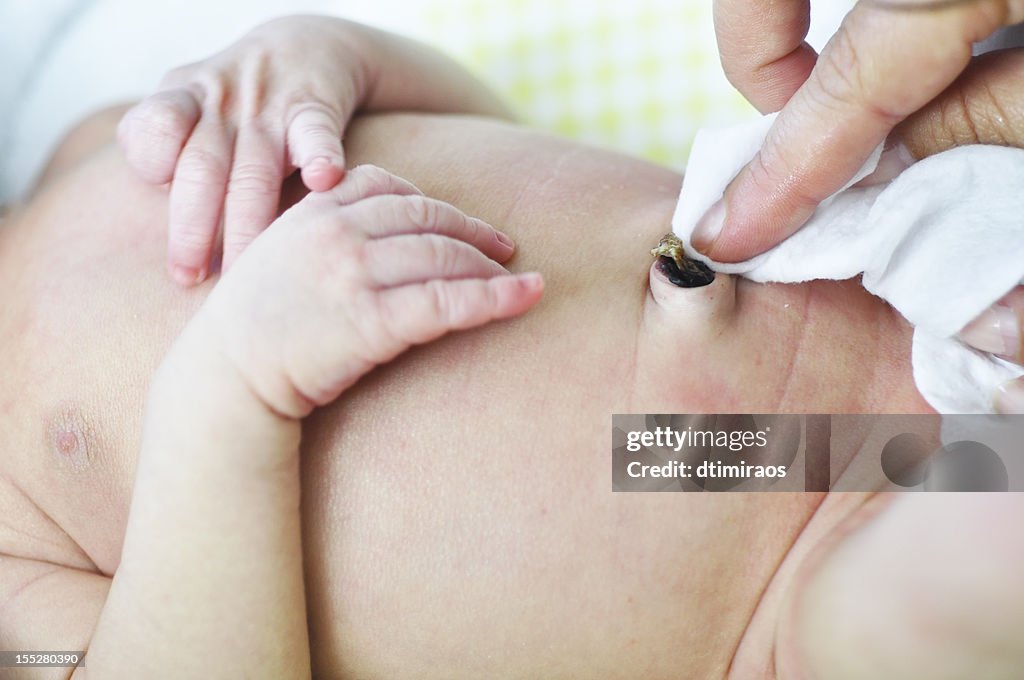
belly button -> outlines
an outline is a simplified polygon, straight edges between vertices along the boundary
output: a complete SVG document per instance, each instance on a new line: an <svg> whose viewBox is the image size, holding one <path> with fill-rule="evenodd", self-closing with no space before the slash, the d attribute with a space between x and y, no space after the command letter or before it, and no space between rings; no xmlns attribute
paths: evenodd
<svg viewBox="0 0 1024 680"><path fill-rule="evenodd" d="M669 233L662 237L657 247L651 250L651 255L658 259L658 268L674 286L685 288L693 288L707 286L715 280L715 272L702 262L692 259L686 255L681 240L673 234Z"/></svg>

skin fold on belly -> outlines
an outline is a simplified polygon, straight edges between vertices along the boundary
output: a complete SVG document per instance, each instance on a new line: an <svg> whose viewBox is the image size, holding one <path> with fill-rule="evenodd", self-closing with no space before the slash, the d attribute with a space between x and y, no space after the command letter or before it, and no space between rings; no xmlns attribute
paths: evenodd
<svg viewBox="0 0 1024 680"><path fill-rule="evenodd" d="M612 494L610 467L610 414L632 412L769 411L918 410L907 369L908 336L892 315L852 284L809 287L726 286L739 309L834 309L812 324L805 317L753 311L721 338L715 325L661 320L648 291L649 250L667 229L681 179L670 170L498 124L460 118L388 115L356 124L345 140L349 163L375 162L508 232L519 244L511 270L540 270L547 281L545 300L527 316L420 347L368 376L333 405L312 416L303 431L304 541L314 662L323 677L722 677L775 571L821 502L820 497L773 494ZM24 488L80 548L76 559L109 574L117 565L149 376L210 288L180 292L164 274L166 191L142 186L128 174L115 151L107 150L49 188L0 237L0 275L12 305L0 322L0 337L11 349L0 360L11 389L3 435L14 443L4 467L24 472ZM831 352L813 352L841 322L851 327ZM743 343L768 335L782 350L753 352ZM845 517L857 503L835 503L830 516ZM864 398L851 398L846 379L863 388Z"/></svg>

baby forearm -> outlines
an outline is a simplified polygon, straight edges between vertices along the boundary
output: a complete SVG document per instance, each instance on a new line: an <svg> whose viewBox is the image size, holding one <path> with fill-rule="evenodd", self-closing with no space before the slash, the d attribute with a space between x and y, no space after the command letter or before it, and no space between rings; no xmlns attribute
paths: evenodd
<svg viewBox="0 0 1024 680"><path fill-rule="evenodd" d="M88 654L88 668L96 677L233 677L304 678L310 676L300 537L299 424L268 412L221 357L186 338L176 346L151 387L144 436L122 558Z"/></svg>

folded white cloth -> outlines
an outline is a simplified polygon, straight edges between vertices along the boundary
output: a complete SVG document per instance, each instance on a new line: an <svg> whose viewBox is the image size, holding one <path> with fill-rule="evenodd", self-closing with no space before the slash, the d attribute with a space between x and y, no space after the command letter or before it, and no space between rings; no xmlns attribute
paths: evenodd
<svg viewBox="0 0 1024 680"><path fill-rule="evenodd" d="M955 337L962 327L1024 279L1024 150L978 145L959 148L919 161L888 184L862 188L849 186L823 203L803 229L768 252L738 264L719 264L693 251L689 239L698 220L723 194L725 187L759 149L774 117L768 116L736 128L701 131L695 140L679 202L673 220L673 230L684 242L689 253L721 272L740 274L755 281L800 282L815 279L847 279L863 272L862 285L894 306L915 328L912 352L913 374L919 392L940 413L992 413L992 393L999 384L1024 374L1023 368L967 347ZM878 150L850 185L873 171L879 154Z"/></svg>

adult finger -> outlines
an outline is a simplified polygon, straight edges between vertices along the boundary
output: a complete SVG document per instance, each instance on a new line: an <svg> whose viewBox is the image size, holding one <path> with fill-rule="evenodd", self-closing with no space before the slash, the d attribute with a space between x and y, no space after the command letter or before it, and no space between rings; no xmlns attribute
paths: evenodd
<svg viewBox="0 0 1024 680"><path fill-rule="evenodd" d="M966 144L992 144L1024 148L1024 49L1011 49L986 54L975 58L961 76L942 94L919 111L910 116L894 132L894 137L905 146L913 158L918 159Z"/></svg>
<svg viewBox="0 0 1024 680"><path fill-rule="evenodd" d="M975 58L951 86L921 109L910 116L894 130L887 141L887 148L880 158L878 168L861 182L862 186L889 181L920 159L966 144L991 144L1024 148L1024 49L1013 49L989 53Z"/></svg>
<svg viewBox="0 0 1024 680"><path fill-rule="evenodd" d="M538 301L543 291L543 280L537 272L484 279L456 280L452 281L435 279L425 283L388 289L379 293L380 317L385 332L399 344L396 353L411 345L429 342L453 330L462 330L482 325L491 321L517 316L525 312Z"/></svg>
<svg viewBox="0 0 1024 680"><path fill-rule="evenodd" d="M326 105L316 102L307 102L290 111L287 122L287 141L292 164L301 170L302 180L311 191L325 191L335 186L341 179L344 173L345 163L341 140L344 121Z"/></svg>
<svg viewBox="0 0 1024 680"><path fill-rule="evenodd" d="M188 286L201 282L207 275L216 236L218 232L231 163L232 153L229 133L219 121L204 118L200 121L179 157L170 190L168 260L172 277L181 285Z"/></svg>
<svg viewBox="0 0 1024 680"><path fill-rule="evenodd" d="M1021 363L1023 358L1021 343L1021 327L1024 320L1024 286L1018 286L994 305L985 311L965 327L959 335L962 340L976 349L994 354L1011 361Z"/></svg>
<svg viewBox="0 0 1024 680"><path fill-rule="evenodd" d="M993 404L996 411L1001 414L1024 414L1024 378L1018 378L1007 383L999 387L993 400Z"/></svg>
<svg viewBox="0 0 1024 680"><path fill-rule="evenodd" d="M178 157L201 115L200 104L192 93L184 89L174 89L157 93L141 101L123 116L117 128L117 137L129 164L143 180L155 184L166 184L173 176Z"/></svg>
<svg viewBox="0 0 1024 680"><path fill-rule="evenodd" d="M1001 25L1024 19L1024 1L984 0L980 2L931 3L929 10L894 8L888 3L860 2L847 17L840 30L823 51L810 76L779 114L760 152L730 184L722 201L710 210L694 232L694 246L719 261L741 261L766 250L795 232L810 216L820 202L843 186L896 124L944 90L963 69L970 59L972 42L990 34Z"/></svg>
<svg viewBox="0 0 1024 680"><path fill-rule="evenodd" d="M808 77L813 69L817 55L805 41L810 21L810 0L716 0L714 4L714 25L723 69L730 82L763 114L781 109Z"/></svg>
<svg viewBox="0 0 1024 680"><path fill-rule="evenodd" d="M224 210L223 270L227 271L236 259L275 218L279 203L284 176L284 159L280 151L281 144L273 139L273 133L262 128L253 121L239 128L236 140L233 162L228 181Z"/></svg>
<svg viewBox="0 0 1024 680"><path fill-rule="evenodd" d="M411 195L401 197L385 196L367 198L346 208L347 222L357 225L371 238L381 238L406 234L435 234L465 242L497 262L507 261L514 253L514 244L511 239L480 219L468 216L448 203L418 195Z"/></svg>
<svg viewBox="0 0 1024 680"><path fill-rule="evenodd" d="M381 287L391 287L423 282L433 279L452 279L489 278L509 273L505 268L465 242L433 234L418 235L404 235L372 240L365 244L365 263L367 274L374 285Z"/></svg>

